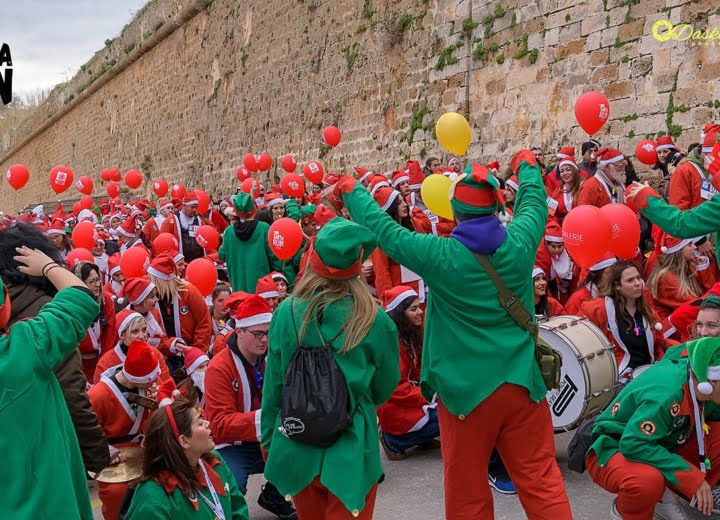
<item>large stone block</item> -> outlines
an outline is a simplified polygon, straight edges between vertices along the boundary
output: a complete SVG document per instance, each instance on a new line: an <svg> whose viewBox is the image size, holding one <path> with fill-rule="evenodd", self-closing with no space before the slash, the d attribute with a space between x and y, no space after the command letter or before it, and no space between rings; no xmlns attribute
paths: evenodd
<svg viewBox="0 0 720 520"><path fill-rule="evenodd" d="M607 85L604 90L604 94L606 95L609 100L625 97L629 96L634 94L635 89L634 82L629 80L627 81L618 81Z"/></svg>
<svg viewBox="0 0 720 520"><path fill-rule="evenodd" d="M581 38L558 46L555 53L555 57L558 61L566 58L569 56L581 53L584 49L585 43L585 38Z"/></svg>

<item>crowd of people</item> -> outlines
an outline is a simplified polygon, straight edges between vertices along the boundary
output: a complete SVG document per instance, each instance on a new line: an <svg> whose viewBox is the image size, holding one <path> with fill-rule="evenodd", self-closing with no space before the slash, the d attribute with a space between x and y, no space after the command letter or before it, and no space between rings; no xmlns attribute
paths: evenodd
<svg viewBox="0 0 720 520"><path fill-rule="evenodd" d="M288 197L278 185L229 194L199 215L197 194L188 189L183 198L157 201L100 199L97 208L65 215L61 205L50 215L41 207L13 218L4 214L0 238L0 274L5 282L0 311L4 328L0 358L2 417L22 434L23 448L5 446L17 461L0 517L29 518L35 512L92 519L85 479L98 477L98 493L106 520L164 518L248 518L246 499L249 475L265 474L257 504L282 519L372 518L382 471L380 451L395 464L419 450L442 449L447 519L493 519L493 493L518 494L529 519L571 519L572 514L555 453L552 422L532 328L523 328L497 299L497 277L539 322L561 315L579 316L598 326L615 356L620 384L611 405L594 422L586 463L593 481L615 495L611 518L648 519L694 497L703 512L714 509L712 490L720 476L712 422L720 394L720 338L720 273L712 233L720 229L719 125L705 125L700 141L685 153L668 137L658 138L655 184L641 184L627 155L593 140L582 143L579 163L574 146L561 146L549 168L542 148L518 151L506 172L498 164L431 157L385 174L358 167L349 175L328 174L302 197ZM636 212L643 232L634 259L620 259L609 253L589 268L581 268L564 246L562 222L576 206L626 204ZM267 239L272 222L289 217L302 229L303 243L291 259L279 260ZM453 221L437 215L423 202L421 186L428 175L448 175ZM206 256L216 266L218 285L206 296L184 277L187 263ZM121 483L101 479L104 468L126 464L129 448L143 449L142 476ZM84 220L94 224L98 235L91 262L73 255L72 229ZM133 248L143 248L151 258L143 276L124 277L121 256ZM222 236L218 250L205 249L195 234L202 225L214 226ZM39 484L41 502L28 501L23 491ZM321 411L297 398L307 392L307 400L323 399ZM174 249L158 238L164 233L174 236ZM636 369L649 365L646 375L633 377Z"/></svg>

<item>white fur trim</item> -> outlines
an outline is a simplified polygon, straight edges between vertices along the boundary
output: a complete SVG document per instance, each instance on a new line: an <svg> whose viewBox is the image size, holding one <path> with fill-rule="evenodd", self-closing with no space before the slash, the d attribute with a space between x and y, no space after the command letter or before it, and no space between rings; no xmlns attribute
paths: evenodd
<svg viewBox="0 0 720 520"><path fill-rule="evenodd" d="M674 246L670 247L662 246L660 251L665 254L670 254L675 253L681 250L686 246L691 243L693 243L693 239L684 239Z"/></svg>
<svg viewBox="0 0 720 520"><path fill-rule="evenodd" d="M259 441L261 437L261 416L262 410L258 408L255 412L254 420L256 436Z"/></svg>
<svg viewBox="0 0 720 520"><path fill-rule="evenodd" d="M382 187L386 187L390 188L391 187L389 182L385 181L380 181L371 189L370 194L374 196L377 191Z"/></svg>
<svg viewBox="0 0 720 520"><path fill-rule="evenodd" d="M235 328L246 328L251 326L270 323L272 317L272 313L263 313L241 319L236 319Z"/></svg>
<svg viewBox="0 0 720 520"><path fill-rule="evenodd" d="M186 206L198 206L199 204L199 200L195 199L188 202L183 202L183 205Z"/></svg>
<svg viewBox="0 0 720 520"><path fill-rule="evenodd" d="M194 372L197 367L201 364L206 361L210 361L207 355L200 355L186 370L186 372L188 376Z"/></svg>
<svg viewBox="0 0 720 520"><path fill-rule="evenodd" d="M701 394L705 395L709 395L713 393L713 389L712 385L708 382L702 382L698 384L698 390Z"/></svg>
<svg viewBox="0 0 720 520"><path fill-rule="evenodd" d="M161 408L171 405L173 401L171 398L165 397L167 398L162 399L158 404L158 407Z"/></svg>
<svg viewBox="0 0 720 520"><path fill-rule="evenodd" d="M385 309L388 312L394 310L401 303L405 300L411 297L418 298L418 295L416 291L411 289L403 292L397 296L391 301L387 305Z"/></svg>
<svg viewBox="0 0 720 520"><path fill-rule="evenodd" d="M657 322L654 326L655 330L659 331L663 330L661 329L663 328L661 323Z"/></svg>
<svg viewBox="0 0 720 520"><path fill-rule="evenodd" d="M625 155L621 154L616 157L609 159L605 161L601 160L600 159L599 164L604 165L612 164L620 161L625 159Z"/></svg>
<svg viewBox="0 0 720 520"><path fill-rule="evenodd" d="M133 376L127 373L123 365L122 371L124 376L131 382L137 384L149 383L157 379L161 372L159 363L156 358L156 367L149 374L142 376Z"/></svg>
<svg viewBox="0 0 720 520"><path fill-rule="evenodd" d="M541 274L545 274L544 273L543 269L537 267L533 269L532 273L532 277L533 279Z"/></svg>
<svg viewBox="0 0 720 520"><path fill-rule="evenodd" d="M278 272L273 275L271 274L272 279L274 280L278 278L282 279L283 280L287 283L288 283L288 281L285 275L281 273Z"/></svg>
<svg viewBox="0 0 720 520"><path fill-rule="evenodd" d="M269 291L261 293L257 295L263 298L268 298L279 297L279 292L277 291Z"/></svg>
<svg viewBox="0 0 720 520"><path fill-rule="evenodd" d="M677 147L673 144L664 144L656 147L656 151L667 149L673 149L677 150Z"/></svg>
<svg viewBox="0 0 720 520"><path fill-rule="evenodd" d="M170 281L174 279L175 278L175 274L168 275L152 267L149 267L147 273L150 275L154 276L163 280Z"/></svg>
<svg viewBox="0 0 720 520"><path fill-rule="evenodd" d="M286 202L285 199L281 198L276 198L278 199L273 199L265 205L269 208L277 204L283 204Z"/></svg>
<svg viewBox="0 0 720 520"><path fill-rule="evenodd" d="M181 253L179 253L173 257L173 261L176 263L185 258L183 254Z"/></svg>
<svg viewBox="0 0 720 520"><path fill-rule="evenodd" d="M165 209L169 208L174 209L174 206L172 202L167 202L167 203L161 206L160 206L159 210Z"/></svg>
<svg viewBox="0 0 720 520"><path fill-rule="evenodd" d="M146 289L139 295L137 299L129 301L131 305L137 305L143 302L148 296L152 290L156 288L156 287L151 281L150 283Z"/></svg>
<svg viewBox="0 0 720 520"><path fill-rule="evenodd" d="M704 153L710 153L712 151L713 147L707 147L703 146L701 150L703 154Z"/></svg>
<svg viewBox="0 0 720 520"><path fill-rule="evenodd" d="M572 156L562 153L558 152L556 155L556 158L561 159L569 158Z"/></svg>
<svg viewBox="0 0 720 520"><path fill-rule="evenodd" d="M499 221L501 224L505 224L509 223L512 219L512 217L508 215L509 214L503 212L503 213L498 214L497 217Z"/></svg>
<svg viewBox="0 0 720 520"><path fill-rule="evenodd" d="M121 269L119 265L117 266L112 268L109 272L109 276L112 276L117 273L120 272Z"/></svg>
<svg viewBox="0 0 720 520"><path fill-rule="evenodd" d="M403 182L407 182L409 181L409 177L408 175L404 175L399 177L393 181L392 186L396 189L398 185Z"/></svg>
<svg viewBox="0 0 720 520"><path fill-rule="evenodd" d="M591 266L589 270L592 271L598 271L605 268L609 267L617 263L617 258L609 258L595 264Z"/></svg>
<svg viewBox="0 0 720 520"><path fill-rule="evenodd" d="M359 177L358 181L362 183L363 181L373 174L373 172L369 171Z"/></svg>
<svg viewBox="0 0 720 520"><path fill-rule="evenodd" d="M564 165L568 165L572 166L575 170L578 170L578 166L574 159L572 158L566 158L559 162L558 167L558 169Z"/></svg>
<svg viewBox="0 0 720 520"><path fill-rule="evenodd" d="M545 235L544 238L546 241L556 243L563 243L563 239L564 238L551 235Z"/></svg>
<svg viewBox="0 0 720 520"><path fill-rule="evenodd" d="M51 228L45 234L49 236L55 234L65 235L66 234L64 229L60 230Z"/></svg>
<svg viewBox="0 0 720 520"><path fill-rule="evenodd" d="M140 313L136 312L132 312L119 324L118 329L118 335L122 335L125 329L129 326L130 322L137 318L141 318L143 317Z"/></svg>
<svg viewBox="0 0 720 520"><path fill-rule="evenodd" d="M126 237L131 238L136 238L136 236L134 233L130 233L125 230L122 226L120 226L115 230L119 233Z"/></svg>
<svg viewBox="0 0 720 520"><path fill-rule="evenodd" d="M395 190L388 198L384 204L381 207L382 210L385 211L391 206L394 201L400 194L399 192Z"/></svg>
<svg viewBox="0 0 720 520"><path fill-rule="evenodd" d="M519 189L519 185L513 181L509 179L505 181L506 185L510 186L512 188L517 192Z"/></svg>
<svg viewBox="0 0 720 520"><path fill-rule="evenodd" d="M707 379L710 380L720 380L720 366L709 366L708 368L707 375Z"/></svg>

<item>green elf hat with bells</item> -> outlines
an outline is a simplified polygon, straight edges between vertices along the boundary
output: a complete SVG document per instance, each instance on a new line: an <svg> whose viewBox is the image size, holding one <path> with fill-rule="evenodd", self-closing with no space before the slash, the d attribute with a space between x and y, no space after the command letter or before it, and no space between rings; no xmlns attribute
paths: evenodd
<svg viewBox="0 0 720 520"><path fill-rule="evenodd" d="M336 217L331 220L320 229L313 242L309 255L309 264L313 272L326 278L343 280L357 277L362 274L362 264L377 246L376 236L370 230L356 223L340 217Z"/></svg>
<svg viewBox="0 0 720 520"><path fill-rule="evenodd" d="M708 382L709 380L720 381L720 338L710 337L706 337L686 343L688 356L692 370L698 380L698 391L705 395L710 395L713 391L712 385Z"/></svg>
<svg viewBox="0 0 720 520"><path fill-rule="evenodd" d="M252 197L246 193L242 192L235 195L233 199L233 205L235 209L237 216L242 219L246 219L251 218L255 211L255 203Z"/></svg>
<svg viewBox="0 0 720 520"><path fill-rule="evenodd" d="M499 212L498 218L504 222L510 220L505 213L505 204L499 182L486 167L478 163L470 163L463 172L456 177L451 176L452 183L449 193L450 202L453 210L465 215L479 216L490 215Z"/></svg>

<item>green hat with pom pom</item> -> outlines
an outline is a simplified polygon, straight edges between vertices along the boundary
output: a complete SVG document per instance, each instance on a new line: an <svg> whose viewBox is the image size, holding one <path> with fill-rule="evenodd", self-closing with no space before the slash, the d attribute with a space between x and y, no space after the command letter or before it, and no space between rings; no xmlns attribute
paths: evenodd
<svg viewBox="0 0 720 520"><path fill-rule="evenodd" d="M705 395L710 395L713 391L713 387L708 381L720 381L720 338L712 337L706 337L686 343L691 368L698 381L698 391Z"/></svg>

